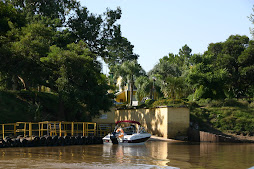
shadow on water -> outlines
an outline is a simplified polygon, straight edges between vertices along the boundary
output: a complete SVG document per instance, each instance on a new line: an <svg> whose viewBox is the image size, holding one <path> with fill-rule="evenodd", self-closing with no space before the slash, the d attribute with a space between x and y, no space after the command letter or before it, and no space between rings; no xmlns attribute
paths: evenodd
<svg viewBox="0 0 254 169"><path fill-rule="evenodd" d="M158 141L149 141L144 145L123 146L121 145L90 145L76 146L54 147L13 148L0 149L0 168L182 168L193 168L208 169L221 168L225 169L244 168L250 168L254 166L254 144L229 144L207 143L177 143Z"/></svg>

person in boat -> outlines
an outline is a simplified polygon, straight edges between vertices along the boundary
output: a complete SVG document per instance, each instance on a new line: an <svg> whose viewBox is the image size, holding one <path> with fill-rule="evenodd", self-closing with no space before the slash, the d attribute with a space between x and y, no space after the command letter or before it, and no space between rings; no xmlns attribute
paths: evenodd
<svg viewBox="0 0 254 169"><path fill-rule="evenodd" d="M124 130L120 127L116 130L116 133L120 139L121 138L124 136Z"/></svg>
<svg viewBox="0 0 254 169"><path fill-rule="evenodd" d="M131 126L133 129L133 133L137 132L136 131L136 126L132 124Z"/></svg>

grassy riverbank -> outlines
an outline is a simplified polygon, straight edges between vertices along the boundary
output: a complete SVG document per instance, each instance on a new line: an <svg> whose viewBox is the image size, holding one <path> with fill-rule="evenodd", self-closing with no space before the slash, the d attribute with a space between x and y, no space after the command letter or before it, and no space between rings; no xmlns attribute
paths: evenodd
<svg viewBox="0 0 254 169"><path fill-rule="evenodd" d="M248 136L253 137L254 133L254 102L249 102L241 100L225 100L221 101L207 100L201 100L197 102L188 102L181 100L162 100L154 102L150 102L150 105L144 105L147 107L158 106L163 105L180 107L183 106L189 106L191 114L190 115L191 123L193 127L197 127L201 130L215 133L221 133L232 134L238 136L242 136L246 137ZM17 92L9 91L0 91L0 123L8 123L20 121L34 121L57 120L57 114L59 110L58 96L53 93L41 92L21 91ZM65 111L69 111L68 112L67 120L75 121L75 112L72 112L72 107L74 107L67 103L65 105Z"/></svg>
<svg viewBox="0 0 254 169"><path fill-rule="evenodd" d="M243 139L249 139L254 140L254 101L238 100L234 99L216 100L206 99L193 102L189 102L185 100L175 99L176 100L168 99L164 99L156 101L148 100L140 107L144 107L151 108L160 106L181 107L190 107L190 119L192 127L200 130L210 132L216 134L220 134L231 135L238 138Z"/></svg>
<svg viewBox="0 0 254 169"><path fill-rule="evenodd" d="M248 136L252 137L254 134L254 102L249 103L249 102L241 100L226 100L220 101L202 100L204 101L194 102L190 104L191 118L192 123L194 127L198 126L200 130L207 131L215 133L223 133L238 136Z"/></svg>

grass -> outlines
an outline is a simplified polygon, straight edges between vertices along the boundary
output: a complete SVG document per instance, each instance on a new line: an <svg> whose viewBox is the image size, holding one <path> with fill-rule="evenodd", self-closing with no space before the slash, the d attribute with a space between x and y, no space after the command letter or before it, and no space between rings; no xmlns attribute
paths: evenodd
<svg viewBox="0 0 254 169"><path fill-rule="evenodd" d="M218 100L204 99L197 102L188 102L184 100L178 99L173 100L171 99L162 99L157 101L147 100L144 105L149 108L162 106L179 107L188 106L190 109L190 119L193 124L198 124L199 128L205 131L209 131L214 130L212 131L225 132L235 134L239 134L253 136L254 132L254 102L249 102L245 100L228 99L222 100Z"/></svg>
<svg viewBox="0 0 254 169"><path fill-rule="evenodd" d="M198 124L201 130L207 131L211 129L211 128L224 132L229 132L235 134L240 134L253 136L254 132L254 108L249 104L245 101L239 100L240 101L233 100L235 101L230 101L231 103L227 104L230 102L226 101L221 101L220 104L218 100L216 104L202 104L202 107L196 105L190 109L191 111L191 121L194 123ZM234 102L236 104L230 104Z"/></svg>

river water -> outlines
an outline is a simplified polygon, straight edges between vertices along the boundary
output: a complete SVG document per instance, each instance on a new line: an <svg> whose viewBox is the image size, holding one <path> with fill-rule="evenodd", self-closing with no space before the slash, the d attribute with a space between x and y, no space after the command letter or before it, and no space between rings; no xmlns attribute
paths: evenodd
<svg viewBox="0 0 254 169"><path fill-rule="evenodd" d="M127 169L132 168L164 168L175 169L179 168L184 169L245 169L249 168L254 169L254 144L239 144L205 143L186 143L157 141L149 141L144 145L127 146L113 145L88 145L76 146L54 147L42 147L20 148L4 148L0 149L0 168L32 168L47 169L64 168L79 168L94 169L123 168Z"/></svg>

